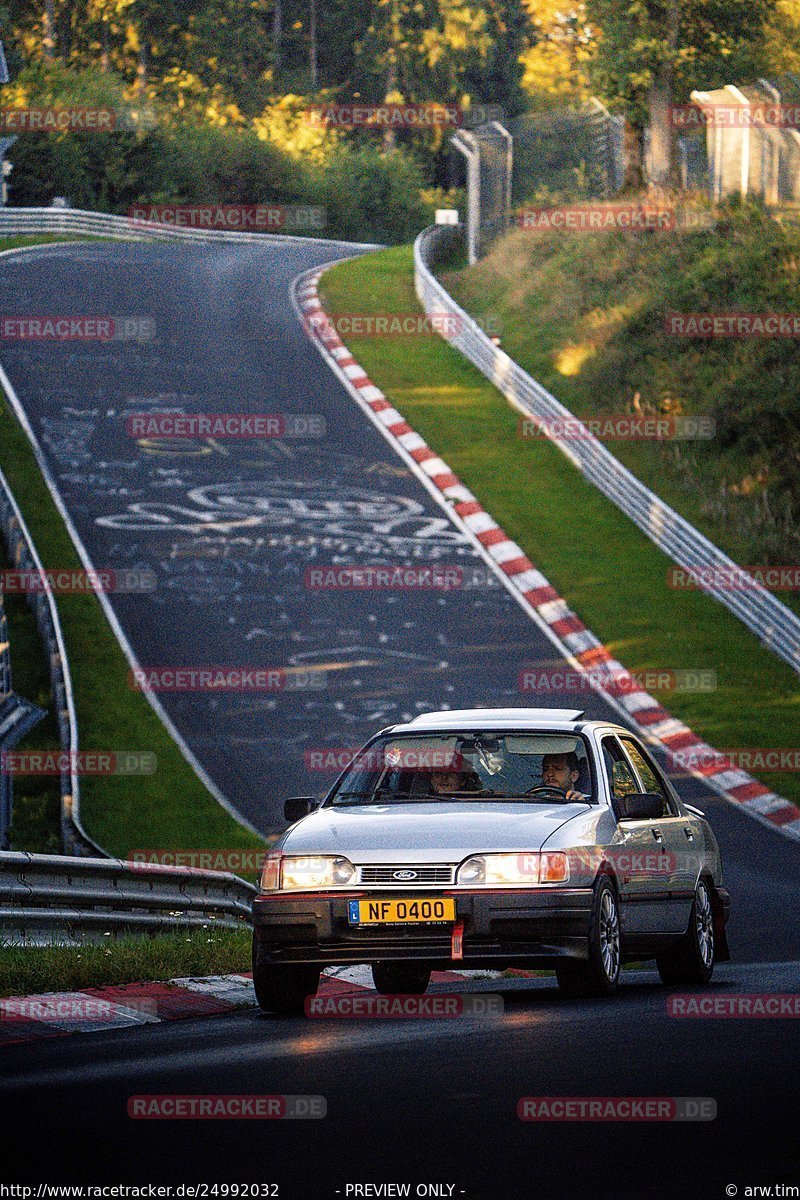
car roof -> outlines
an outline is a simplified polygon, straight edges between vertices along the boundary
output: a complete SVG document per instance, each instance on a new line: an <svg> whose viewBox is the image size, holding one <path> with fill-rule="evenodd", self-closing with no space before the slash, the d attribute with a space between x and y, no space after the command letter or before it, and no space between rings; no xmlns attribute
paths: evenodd
<svg viewBox="0 0 800 1200"><path fill-rule="evenodd" d="M530 708L481 708L430 712L419 715L410 722L392 727L392 733L478 729L484 730L537 729L546 726L557 726L565 732L573 732L584 727L589 723L582 721L583 709Z"/></svg>

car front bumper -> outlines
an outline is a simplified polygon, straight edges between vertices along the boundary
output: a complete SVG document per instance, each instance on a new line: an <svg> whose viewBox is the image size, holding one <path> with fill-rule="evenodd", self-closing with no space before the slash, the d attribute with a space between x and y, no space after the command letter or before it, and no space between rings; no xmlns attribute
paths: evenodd
<svg viewBox="0 0 800 1200"><path fill-rule="evenodd" d="M384 891L258 895L254 902L254 965L285 963L313 963L328 966L391 960L419 960L439 969L458 964L467 967L501 968L512 961L520 965L545 963L560 957L585 957L593 897L592 888L562 888L531 890L421 891L414 896L421 900L451 896L455 899L456 924L463 924L462 957L453 959L453 923L358 926L348 922L348 901L355 899L396 899L397 892Z"/></svg>

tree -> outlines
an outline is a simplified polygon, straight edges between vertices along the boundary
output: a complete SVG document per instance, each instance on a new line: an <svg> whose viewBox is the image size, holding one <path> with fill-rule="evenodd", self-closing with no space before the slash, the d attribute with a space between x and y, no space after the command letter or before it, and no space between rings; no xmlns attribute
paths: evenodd
<svg viewBox="0 0 800 1200"><path fill-rule="evenodd" d="M522 73L519 53L530 44L530 23L520 0L376 0L369 27L356 43L358 62L355 84L369 101L417 101L494 103L506 109L519 107L519 86Z"/></svg>
<svg viewBox="0 0 800 1200"><path fill-rule="evenodd" d="M584 0L568 5L561 0L527 0L526 5L535 33L535 45L523 54L524 75L522 84L538 103L547 102L563 105L567 101L577 102L588 98L588 61L594 34L586 19L586 6Z"/></svg>
<svg viewBox="0 0 800 1200"><path fill-rule="evenodd" d="M136 0L86 0L85 15L88 29L99 38L101 69L105 72L111 68L112 50L112 42L118 39L122 31L125 14Z"/></svg>
<svg viewBox="0 0 800 1200"><path fill-rule="evenodd" d="M54 0L45 0L43 18L43 49L45 57L52 61L55 55L55 28L56 22Z"/></svg>
<svg viewBox="0 0 800 1200"><path fill-rule="evenodd" d="M770 69L777 75L790 72L800 75L800 0L777 0L775 10L769 21L767 29L767 53Z"/></svg>
<svg viewBox="0 0 800 1200"><path fill-rule="evenodd" d="M775 7L775 0L586 0L587 17L599 34L591 67L592 80L602 95L617 103L640 132L648 119L651 133L651 183L658 187L670 187L677 181L675 124L670 119L672 104L688 102L692 88L707 90L732 82L745 82L762 74L765 68L765 26Z"/></svg>

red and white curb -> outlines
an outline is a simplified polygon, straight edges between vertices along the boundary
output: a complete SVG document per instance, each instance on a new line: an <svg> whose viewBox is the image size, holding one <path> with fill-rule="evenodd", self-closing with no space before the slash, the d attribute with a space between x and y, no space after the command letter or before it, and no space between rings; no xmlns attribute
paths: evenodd
<svg viewBox="0 0 800 1200"><path fill-rule="evenodd" d="M0 1046L83 1033L91 1033L187 1019L220 1015L257 1006L251 975L245 973L206 977L173 979L168 982L149 982L0 999ZM370 968L366 966L330 968L322 975L318 995L324 998L374 990ZM455 984L474 977L497 977L497 972L472 972L434 971L432 975L432 984Z"/></svg>
<svg viewBox="0 0 800 1200"><path fill-rule="evenodd" d="M294 283L293 300L304 327L330 368L418 477L472 539L481 554L569 663L588 676L588 682L651 742L674 754L680 754L711 765L684 769L748 814L792 837L800 839L800 810L713 750L684 723L670 715L653 696L635 687L632 677L585 625L516 543L512 541L442 459L404 419L351 354L328 319L318 295L319 278L331 265L301 275Z"/></svg>

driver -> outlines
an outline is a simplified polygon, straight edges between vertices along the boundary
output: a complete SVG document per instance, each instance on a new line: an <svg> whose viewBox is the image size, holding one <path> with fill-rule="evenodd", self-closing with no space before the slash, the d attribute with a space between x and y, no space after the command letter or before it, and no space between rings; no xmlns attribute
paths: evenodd
<svg viewBox="0 0 800 1200"><path fill-rule="evenodd" d="M565 792L567 800L579 802L587 800L585 796L574 788L580 774L580 766L578 758L574 751L563 754L545 754L542 759L542 781L544 786L559 788Z"/></svg>

